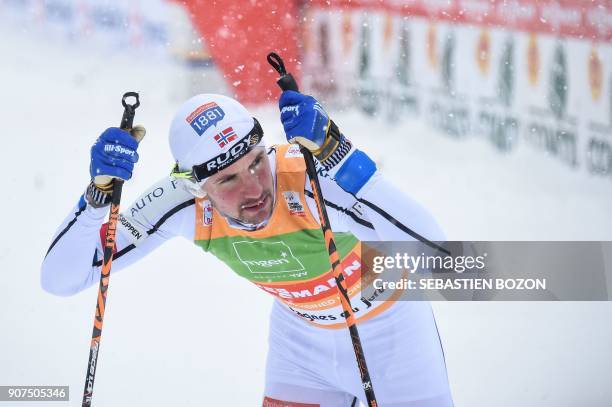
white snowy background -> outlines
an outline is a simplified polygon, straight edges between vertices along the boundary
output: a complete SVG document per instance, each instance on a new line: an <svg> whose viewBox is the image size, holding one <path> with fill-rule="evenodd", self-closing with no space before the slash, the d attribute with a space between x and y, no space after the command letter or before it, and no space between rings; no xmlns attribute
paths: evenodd
<svg viewBox="0 0 612 407"><path fill-rule="evenodd" d="M71 402L50 405L80 405L96 298L97 286L69 298L54 297L40 289L39 268L55 229L78 199L88 182L89 147L104 128L118 125L122 111L119 98L127 90L139 90L142 102L135 121L146 125L149 133L138 149L141 157L132 180L124 187L125 205L171 168L172 161L167 144L167 129L175 108L189 95L185 91L190 73L182 66L164 58L140 53L133 56L50 40L33 32L32 27L0 27L2 154L2 230L0 245L0 385L70 385ZM171 241L143 261L111 279L93 403L98 406L255 406L261 404L271 298L236 276L221 263L184 241ZM386 176L430 210L452 240L612 240L612 181L575 171L520 146L512 155L499 155L481 140L456 141L434 132L418 121L388 123L351 110L330 112L345 134L376 159ZM437 303L433 304L446 356L456 407L507 406L603 407L612 405L612 350L612 302L501 303ZM253 109L263 126L269 144L284 139L275 106Z"/></svg>

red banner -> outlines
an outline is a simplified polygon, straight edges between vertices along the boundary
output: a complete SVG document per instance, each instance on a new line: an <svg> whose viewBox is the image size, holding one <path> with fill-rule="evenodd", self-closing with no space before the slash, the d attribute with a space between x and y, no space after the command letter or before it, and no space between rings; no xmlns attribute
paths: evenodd
<svg viewBox="0 0 612 407"><path fill-rule="evenodd" d="M234 90L234 97L245 103L258 103L276 101L280 91L276 83L278 75L272 69L265 58L270 51L277 51L284 60L288 71L299 78L297 59L298 10L294 2L281 0L236 2L231 0L187 0L183 2L187 8L194 24L206 42L212 58L223 74L228 86Z"/></svg>
<svg viewBox="0 0 612 407"><path fill-rule="evenodd" d="M612 41L612 1L606 0L473 0L315 0L308 3L321 9L332 8L336 9L367 8L390 11L396 13L461 24L470 24L482 26L494 26L516 31L524 31L573 37L608 42Z"/></svg>

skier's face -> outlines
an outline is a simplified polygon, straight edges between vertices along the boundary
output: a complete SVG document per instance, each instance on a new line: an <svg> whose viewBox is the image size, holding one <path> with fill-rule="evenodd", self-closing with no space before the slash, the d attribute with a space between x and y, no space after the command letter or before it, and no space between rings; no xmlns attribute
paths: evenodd
<svg viewBox="0 0 612 407"><path fill-rule="evenodd" d="M246 223L253 224L261 223L270 217L273 206L273 181L269 161L264 147L258 147L227 168L213 175L206 181L204 188L210 201L217 210L226 215Z"/></svg>

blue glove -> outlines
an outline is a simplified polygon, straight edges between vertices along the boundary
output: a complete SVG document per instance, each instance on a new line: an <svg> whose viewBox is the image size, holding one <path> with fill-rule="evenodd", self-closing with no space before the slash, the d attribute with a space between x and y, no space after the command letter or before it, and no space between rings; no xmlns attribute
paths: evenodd
<svg viewBox="0 0 612 407"><path fill-rule="evenodd" d="M322 148L325 143L330 125L330 121L327 114L316 100L311 96L304 95L298 92L288 90L282 93L279 102L279 107L281 111L281 120L286 134L287 140L291 143L299 143L315 154Z"/></svg>
<svg viewBox="0 0 612 407"><path fill-rule="evenodd" d="M109 205L112 199L113 185L112 180L116 177L127 181L131 178L134 165L139 159L137 151L138 143L144 136L147 131L141 126L134 126L130 133L118 128L109 128L102 133L91 148L90 173L92 179L80 201L79 207L86 201L94 207L99 208Z"/></svg>
<svg viewBox="0 0 612 407"><path fill-rule="evenodd" d="M137 151L138 143L129 132L116 128L108 128L99 137L91 149L90 174L96 186L100 187L109 183L114 178L119 178L125 180L130 180L134 166L139 158Z"/></svg>
<svg viewBox="0 0 612 407"><path fill-rule="evenodd" d="M281 119L286 135L287 140L291 143L298 143L310 150L340 187L346 191L356 195L376 171L376 164L363 152L353 148L351 142L341 134L338 128L318 102L311 96L304 95L298 92L288 90L282 93L279 102L279 107L281 111Z"/></svg>

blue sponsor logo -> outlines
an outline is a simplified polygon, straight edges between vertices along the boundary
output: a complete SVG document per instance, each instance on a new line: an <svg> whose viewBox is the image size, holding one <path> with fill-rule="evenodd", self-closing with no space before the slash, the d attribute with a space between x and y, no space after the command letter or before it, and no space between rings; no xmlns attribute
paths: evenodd
<svg viewBox="0 0 612 407"><path fill-rule="evenodd" d="M200 136L209 128L223 119L225 115L224 111L214 102L210 102L199 107L186 118L186 120L199 136Z"/></svg>

